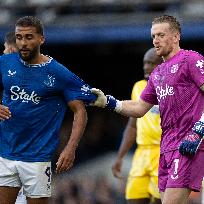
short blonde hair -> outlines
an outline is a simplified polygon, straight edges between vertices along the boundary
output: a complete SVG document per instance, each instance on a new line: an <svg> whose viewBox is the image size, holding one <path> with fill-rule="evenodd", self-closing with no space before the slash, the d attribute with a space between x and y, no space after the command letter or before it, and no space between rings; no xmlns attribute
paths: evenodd
<svg viewBox="0 0 204 204"><path fill-rule="evenodd" d="M180 24L177 19L173 16L167 15L164 15L154 18L153 22L152 20L152 25L160 23L167 23L171 26L170 27L171 30L179 32L181 35L181 28Z"/></svg>

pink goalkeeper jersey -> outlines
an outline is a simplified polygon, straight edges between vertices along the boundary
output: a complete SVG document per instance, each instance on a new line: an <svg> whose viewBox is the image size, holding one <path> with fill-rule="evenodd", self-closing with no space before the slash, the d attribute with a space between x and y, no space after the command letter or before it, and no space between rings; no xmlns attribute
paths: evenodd
<svg viewBox="0 0 204 204"><path fill-rule="evenodd" d="M161 153L172 150L177 149L182 140L191 130L195 122L199 120L204 109L204 92L201 91L200 87L204 82L204 57L198 53L193 51L184 50L180 50L176 55L171 58L155 68L151 75L147 85L143 92L142 91L141 99L151 104L159 104L159 106L161 117L162 137L161 140ZM203 143L200 147L204 147Z"/></svg>

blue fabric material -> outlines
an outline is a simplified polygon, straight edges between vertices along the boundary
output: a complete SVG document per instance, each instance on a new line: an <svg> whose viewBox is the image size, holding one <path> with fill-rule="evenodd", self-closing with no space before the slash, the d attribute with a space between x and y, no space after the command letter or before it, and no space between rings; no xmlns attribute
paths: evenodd
<svg viewBox="0 0 204 204"><path fill-rule="evenodd" d="M69 102L75 100L82 100L88 104L94 101L97 97L89 91L91 87L61 64L51 58L47 63L34 65L29 65L22 61L17 53L13 54L2 55L0 58L0 85L3 89L3 97L2 101L3 105L8 106L12 116L10 119L1 122L0 149L0 156L8 159L32 162L39 161L50 161L59 141L59 131Z"/></svg>

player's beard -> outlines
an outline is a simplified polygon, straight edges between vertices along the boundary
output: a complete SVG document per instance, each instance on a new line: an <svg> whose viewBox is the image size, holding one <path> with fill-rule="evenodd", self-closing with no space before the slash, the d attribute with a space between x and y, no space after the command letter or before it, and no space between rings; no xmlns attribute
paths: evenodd
<svg viewBox="0 0 204 204"><path fill-rule="evenodd" d="M162 57L167 58L171 53L173 51L173 47L171 46L166 46L162 47L163 48L159 51L161 52L156 52L159 57Z"/></svg>
<svg viewBox="0 0 204 204"><path fill-rule="evenodd" d="M19 53L22 60L28 63L32 61L34 58L35 60L36 55L37 57L38 51L38 47L37 46L35 47L31 50L29 50L29 54L27 55L22 55L20 51Z"/></svg>

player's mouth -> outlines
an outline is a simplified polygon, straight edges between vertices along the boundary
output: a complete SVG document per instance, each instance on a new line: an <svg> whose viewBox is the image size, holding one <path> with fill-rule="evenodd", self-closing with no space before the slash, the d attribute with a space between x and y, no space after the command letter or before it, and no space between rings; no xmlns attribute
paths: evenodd
<svg viewBox="0 0 204 204"><path fill-rule="evenodd" d="M162 48L159 46L158 46L154 48L156 49L154 50L158 51Z"/></svg>
<svg viewBox="0 0 204 204"><path fill-rule="evenodd" d="M20 50L20 53L24 55L29 53L31 51L27 49L23 49L25 50Z"/></svg>

